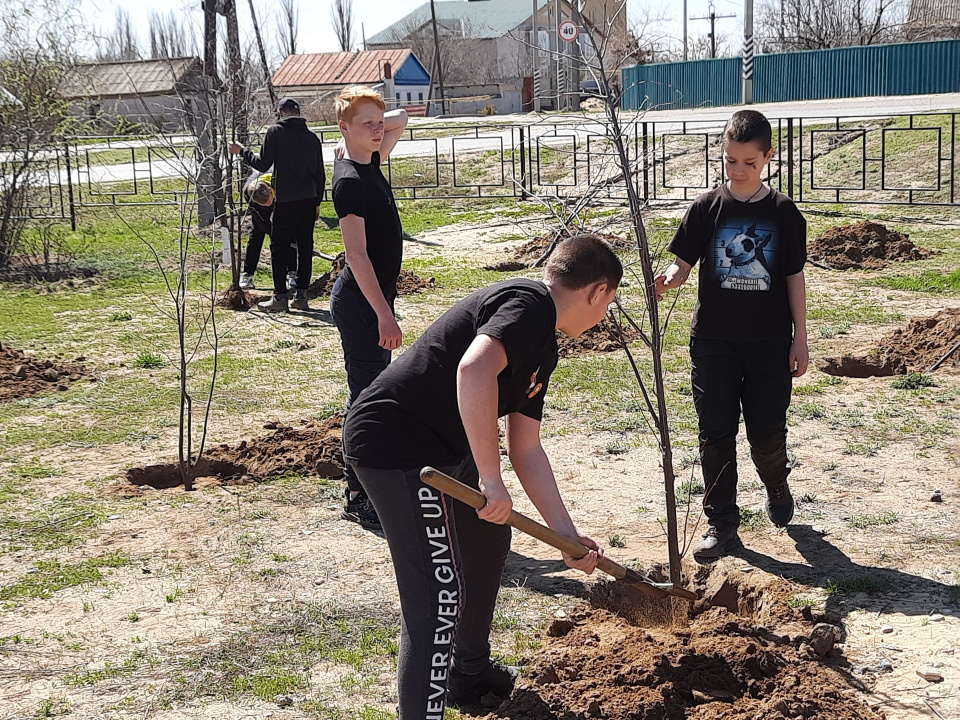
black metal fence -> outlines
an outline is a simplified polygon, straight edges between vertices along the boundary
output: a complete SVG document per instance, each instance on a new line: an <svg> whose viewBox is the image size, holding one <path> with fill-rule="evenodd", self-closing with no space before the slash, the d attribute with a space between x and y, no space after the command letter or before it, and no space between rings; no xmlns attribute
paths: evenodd
<svg viewBox="0 0 960 720"><path fill-rule="evenodd" d="M526 123L487 121L410 126L384 168L399 199L526 198L536 194L569 199L589 194L612 203L623 202L626 192L609 125L601 119L581 118ZM793 117L773 119L775 155L766 172L771 185L802 203L876 204L954 206L960 203L956 157L958 144L957 112L848 118L838 117ZM86 209L108 207L134 212L136 207L179 204L195 194L196 150L189 135L140 138L119 137L75 138L44 150L33 176L28 216L73 221ZM639 116L624 121L621 129L635 189L645 202L688 201L724 180L720 120L686 121L649 121ZM328 162L328 180L332 174L332 149L340 133L325 129L321 134ZM15 157L0 150L0 191L7 180Z"/></svg>

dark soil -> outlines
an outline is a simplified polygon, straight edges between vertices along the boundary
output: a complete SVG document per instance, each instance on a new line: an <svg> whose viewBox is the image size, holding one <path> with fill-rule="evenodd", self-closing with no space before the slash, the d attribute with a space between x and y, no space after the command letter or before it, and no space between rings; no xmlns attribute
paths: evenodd
<svg viewBox="0 0 960 720"><path fill-rule="evenodd" d="M342 436L342 416L336 415L322 421L304 420L296 427L270 421L263 426L273 432L250 441L242 441L235 445L220 444L209 449L194 468L191 489L214 485L244 484L288 474L337 478L343 477ZM138 490L132 486L166 489L184 486L183 478L176 463L133 468L127 471L125 480L106 490L107 495L137 494Z"/></svg>
<svg viewBox="0 0 960 720"><path fill-rule="evenodd" d="M527 263L516 261L505 261L485 266L484 265L484 270L499 272L513 272L523 270L528 268Z"/></svg>
<svg viewBox="0 0 960 720"><path fill-rule="evenodd" d="M336 257L332 263L331 270L319 276L308 289L307 294L309 299L316 299L320 297L329 296L336 280L345 267L345 253L341 252ZM409 295L419 292L436 288L436 282L434 278L423 279L409 270L401 270L397 285L399 295Z"/></svg>
<svg viewBox="0 0 960 720"><path fill-rule="evenodd" d="M256 480L290 474L338 478L343 476L342 435L342 416L334 415L322 421L304 419L299 426L291 426L276 422L267 422L264 427L274 432L249 441L242 441L235 446L221 445L211 449L209 456L213 459L234 463L245 467L247 475Z"/></svg>
<svg viewBox="0 0 960 720"><path fill-rule="evenodd" d="M554 238L554 232L549 232L543 235L530 240L515 249L514 254L516 260L521 262L531 268L550 246ZM608 242L616 251L625 250L637 247L633 239L614 236L602 233L594 233ZM564 231L561 237L565 238L570 237L570 232ZM488 269L498 269L492 267Z"/></svg>
<svg viewBox="0 0 960 720"><path fill-rule="evenodd" d="M18 350L0 345L0 403L32 396L53 390L63 391L67 390L67 383L79 380L88 372L83 363L85 358L79 357L72 362L66 363L49 359L42 360L29 356Z"/></svg>
<svg viewBox="0 0 960 720"><path fill-rule="evenodd" d="M579 338L573 338L558 332L558 339L559 355L563 357L595 353L612 352L623 348L623 344L615 327L606 317L596 326L586 331ZM622 329L624 339L629 343L637 338L637 332L631 327L625 325Z"/></svg>
<svg viewBox="0 0 960 720"><path fill-rule="evenodd" d="M248 297L242 289L232 287L223 293L217 301L217 305L223 307L233 310L247 310L253 305L254 296Z"/></svg>
<svg viewBox="0 0 960 720"><path fill-rule="evenodd" d="M885 716L872 711L855 696L864 687L850 676L847 662L833 643L843 635L838 627L788 607L785 600L790 591L782 581L762 575L754 584L747 575L735 574L708 580L704 599L694 607L689 620L678 613L649 618L643 628L605 609L587 608L555 621L547 631L539 656L528 675L519 681L512 697L486 717L531 720L606 718L620 720L696 720L817 718L824 720L879 720Z"/></svg>
<svg viewBox="0 0 960 720"><path fill-rule="evenodd" d="M907 234L889 230L883 224L867 221L854 224L834 227L808 245L808 257L831 268L840 270L855 269L879 269L887 266L890 261L913 261L925 259L933 255L934 251L918 247L910 240Z"/></svg>
<svg viewBox="0 0 960 720"><path fill-rule="evenodd" d="M913 372L926 372L960 341L960 308L949 308L929 317L913 319L905 328L899 328L880 340L877 347L846 355L824 358L816 364L826 374L854 377L888 376ZM960 349L941 365L940 370L960 370Z"/></svg>

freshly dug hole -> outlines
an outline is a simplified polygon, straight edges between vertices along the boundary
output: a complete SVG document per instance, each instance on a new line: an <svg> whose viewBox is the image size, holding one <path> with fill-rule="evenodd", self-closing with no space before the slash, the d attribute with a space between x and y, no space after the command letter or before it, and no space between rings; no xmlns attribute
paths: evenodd
<svg viewBox="0 0 960 720"><path fill-rule="evenodd" d="M716 567L702 584L703 598L686 619L676 603L634 608L631 616L647 623L645 627L607 609L592 606L554 623L549 630L537 662L519 682L513 696L487 717L517 720L551 720L555 718L610 718L620 720L664 720L733 718L775 720L791 718L820 718L834 720L875 720L884 717L865 706L857 697L858 685L845 674L846 661L832 645L840 630L788 607L785 601L791 590L784 582L762 573L748 575ZM591 593L591 602L610 596L609 583Z"/></svg>
<svg viewBox="0 0 960 720"><path fill-rule="evenodd" d="M926 372L952 348L960 337L960 308L948 308L930 317L916 318L903 328L898 328L880 340L876 347L863 349L846 355L823 358L817 362L818 368L826 374L857 378L889 376L911 372ZM960 368L960 351L957 351L941 366L942 370Z"/></svg>

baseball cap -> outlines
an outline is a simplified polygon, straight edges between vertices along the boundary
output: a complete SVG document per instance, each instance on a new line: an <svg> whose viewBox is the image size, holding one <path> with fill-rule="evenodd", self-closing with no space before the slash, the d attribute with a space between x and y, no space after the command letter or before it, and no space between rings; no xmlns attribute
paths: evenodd
<svg viewBox="0 0 960 720"><path fill-rule="evenodd" d="M290 97L286 97L281 100L278 104L277 108L278 112L285 110L294 110L298 112L300 111L300 105L294 98Z"/></svg>

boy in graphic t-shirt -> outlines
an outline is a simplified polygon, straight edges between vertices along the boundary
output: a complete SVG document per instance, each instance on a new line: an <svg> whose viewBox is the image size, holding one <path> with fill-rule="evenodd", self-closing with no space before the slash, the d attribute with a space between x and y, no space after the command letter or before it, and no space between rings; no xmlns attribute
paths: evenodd
<svg viewBox="0 0 960 720"><path fill-rule="evenodd" d="M401 346L402 332L394 314L396 287L402 260L402 228L391 187L379 168L395 146L407 124L406 112L401 109L385 113L385 102L378 92L364 86L351 86L344 89L336 100L336 108L343 139L337 150L333 176L332 195L345 246L346 264L331 293L331 313L340 333L348 384L347 412L358 395L390 364L392 351ZM345 468L346 485L343 518L373 529L379 528L378 516L348 462Z"/></svg>
<svg viewBox="0 0 960 720"><path fill-rule="evenodd" d="M517 671L490 660L489 633L512 532L506 523L513 501L502 480L497 418L506 417L505 439L509 458L525 492L551 527L593 549L584 558L563 557L568 566L591 573L603 552L594 540L580 535L561 498L549 460L540 442L540 425L550 376L558 361L556 330L575 337L600 322L615 297L623 271L618 257L601 238L579 234L559 244L548 261L542 282L521 278L502 281L471 294L446 312L362 393L348 413L343 430L344 452L377 509L394 564L403 620L398 665L399 718L405 720L444 717L444 705L475 706L488 692L502 698L511 692ZM419 472L426 465L431 465L480 490L488 501L479 511L457 502L421 482Z"/></svg>
<svg viewBox="0 0 960 720"><path fill-rule="evenodd" d="M804 268L806 257L806 221L791 199L761 183L762 172L773 156L771 125L760 112L738 110L725 125L722 140L727 183L697 198L688 210L669 249L678 258L656 281L657 297L685 282L693 265L700 262L698 299L691 326L692 389L699 422L699 437L705 489L704 510L710 527L694 551L695 560L708 563L740 547L736 443L741 409L754 465L767 492L766 513L775 526L786 526L793 518L794 502L787 480L791 467L786 453L786 415L792 392L792 378L803 375L808 365Z"/></svg>

